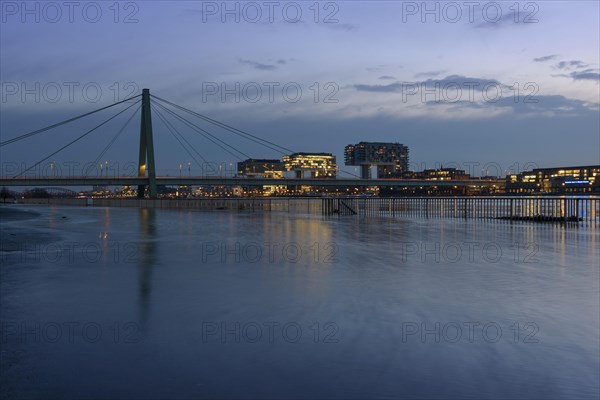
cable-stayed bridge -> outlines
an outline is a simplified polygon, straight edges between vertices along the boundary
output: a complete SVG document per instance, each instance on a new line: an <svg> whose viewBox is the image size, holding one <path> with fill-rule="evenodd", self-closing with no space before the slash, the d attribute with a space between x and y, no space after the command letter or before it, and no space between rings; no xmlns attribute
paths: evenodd
<svg viewBox="0 0 600 400"><path fill-rule="evenodd" d="M238 160L253 158L242 150L236 147L199 125L200 122L222 129L245 140L261 146L279 156L296 152L295 151L184 107L167 100L151 94L149 89L143 89L142 94L128 98L110 105L0 142L1 148L35 137L57 128L120 105L126 105L123 109L55 150L30 166L23 169L13 176L0 178L0 186L32 186L39 187L52 186L138 186L138 198L146 195L151 198L157 197L157 185L185 185L200 186L204 185L235 186L263 186L270 185L340 187L370 187L374 186L403 187L449 186L456 187L472 186L483 187L500 185L502 181L494 180L437 181L404 179L391 179L327 178L290 179L190 176L157 176L156 170L153 120L152 115L157 116L165 131L173 137L196 165L209 163L206 159L175 125L173 121L209 141ZM97 165L120 137L139 111L141 111L137 176L91 176L85 173L80 176L31 176L31 171L95 132L129 110L134 110L125 123L114 135L91 164Z"/></svg>

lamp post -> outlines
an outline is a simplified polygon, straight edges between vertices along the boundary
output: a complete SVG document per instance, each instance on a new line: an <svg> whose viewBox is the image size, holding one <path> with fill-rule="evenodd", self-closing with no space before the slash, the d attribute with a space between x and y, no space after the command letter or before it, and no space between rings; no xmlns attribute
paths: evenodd
<svg viewBox="0 0 600 400"><path fill-rule="evenodd" d="M188 162L188 176L191 176L191 162Z"/></svg>
<svg viewBox="0 0 600 400"><path fill-rule="evenodd" d="M182 163L179 163L179 175L181 178L182 174Z"/></svg>
<svg viewBox="0 0 600 400"><path fill-rule="evenodd" d="M106 177L108 177L108 161L105 161L105 167L106 173Z"/></svg>

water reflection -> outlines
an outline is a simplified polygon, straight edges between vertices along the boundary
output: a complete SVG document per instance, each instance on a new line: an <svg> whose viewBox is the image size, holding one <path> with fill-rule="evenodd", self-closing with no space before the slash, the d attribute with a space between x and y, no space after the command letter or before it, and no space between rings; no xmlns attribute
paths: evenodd
<svg viewBox="0 0 600 400"><path fill-rule="evenodd" d="M157 261L156 236L156 209L141 208L138 212L139 216L139 245L137 251L139 261L138 265L139 287L139 298L140 320L142 324L146 322L150 311L150 302L152 274L153 268Z"/></svg>
<svg viewBox="0 0 600 400"><path fill-rule="evenodd" d="M464 219L323 218L284 213L209 212L143 209L86 209L68 209L68 221L54 228L66 242L107 240L111 256L101 263L47 263L24 268L0 268L3 295L1 309L4 319L55 329L54 322L100 323L104 336L96 343L80 335L71 343L65 329L59 342L50 342L52 330L41 328L37 344L29 333L18 363L11 364L12 375L0 376L0 383L11 382L18 394L28 393L30 382L12 377L30 375L45 398L86 398L99 379L112 383L98 389L97 398L293 398L447 398L449 393L462 398L598 398L598 353L599 231L567 225ZM131 331L125 330L115 342L114 322L139 322L142 334L137 342L129 343ZM525 336L515 338L514 323L537 325L536 343L524 342ZM135 245L137 251L132 264L114 255L115 243ZM487 342L480 328L489 323L498 324L503 330L498 342ZM303 330L298 342L292 343L281 328L294 323ZM453 341L454 332L442 329L455 323L464 329L458 341ZM336 245L335 262L326 262L328 242ZM472 342L464 324L479 324ZM295 244L303 253L297 258L292 248L282 253L285 244ZM405 324L419 328L421 332L406 336ZM251 327L262 327L262 336L255 335ZM22 350L9 343L9 351ZM538 246L531 259L532 243ZM275 326L273 336L266 326ZM72 379L76 367L79 379Z"/></svg>

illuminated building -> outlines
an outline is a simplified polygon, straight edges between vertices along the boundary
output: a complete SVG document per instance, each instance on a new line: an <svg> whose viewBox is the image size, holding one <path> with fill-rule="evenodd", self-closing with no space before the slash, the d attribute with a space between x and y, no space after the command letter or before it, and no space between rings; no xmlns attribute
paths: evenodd
<svg viewBox="0 0 600 400"><path fill-rule="evenodd" d="M464 171L456 168L440 168L438 169L426 169L420 172L408 171L402 174L402 178L407 179L437 180L468 180L472 177Z"/></svg>
<svg viewBox="0 0 600 400"><path fill-rule="evenodd" d="M559 167L555 168L542 168L506 176L506 193L549 193L558 194L581 193L600 193L600 165L594 166Z"/></svg>
<svg viewBox="0 0 600 400"><path fill-rule="evenodd" d="M238 174L242 176L278 179L283 179L284 167L282 161L274 159L248 159L238 163ZM267 196L285 192L287 187L284 185L281 186L265 185L262 188L261 194Z"/></svg>
<svg viewBox="0 0 600 400"><path fill-rule="evenodd" d="M359 142L361 143L347 145L344 151L345 161L345 165L361 167L361 179L370 179L370 166L377 166L377 179L385 178L398 177L404 172L408 170L409 149L405 145L398 143L372 142Z"/></svg>
<svg viewBox="0 0 600 400"><path fill-rule="evenodd" d="M280 160L266 159L248 159L238 163L238 174L244 176L268 178L283 178L284 167L282 162Z"/></svg>
<svg viewBox="0 0 600 400"><path fill-rule="evenodd" d="M284 156L283 159L285 170L294 172L297 179L304 178L307 173L309 174L310 178L335 178L337 166L336 163L336 157L329 153L295 153L288 156Z"/></svg>

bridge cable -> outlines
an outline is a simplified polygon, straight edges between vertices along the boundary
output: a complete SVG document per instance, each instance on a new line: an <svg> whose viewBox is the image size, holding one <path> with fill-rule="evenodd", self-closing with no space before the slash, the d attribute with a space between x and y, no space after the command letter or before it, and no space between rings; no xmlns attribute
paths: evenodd
<svg viewBox="0 0 600 400"><path fill-rule="evenodd" d="M135 102L121 111L111 117L98 125L77 138L62 147L43 159L29 167L13 177L13 179L18 177L40 164L61 151L83 138L110 121L134 106L138 102Z"/></svg>
<svg viewBox="0 0 600 400"><path fill-rule="evenodd" d="M196 164L202 168L202 166L177 135L179 135L200 157L205 163L209 163L204 158L176 129L162 114L152 103L151 107L158 116L161 121L167 128L171 134L179 143L188 154L192 158Z"/></svg>
<svg viewBox="0 0 600 400"><path fill-rule="evenodd" d="M245 153L230 145L209 132L193 123L182 116L171 110L167 108L163 105L159 103L154 103L158 106L192 129L203 136L207 139L227 152L236 158L240 160L242 159L239 156L233 153L214 140L219 142L244 156L248 157Z"/></svg>
<svg viewBox="0 0 600 400"><path fill-rule="evenodd" d="M190 121L159 103L155 104L159 106L164 110L179 120L183 122L197 132L233 156L239 160L243 159L230 151L215 141L218 141L222 143L226 146L241 154L247 158L251 158L248 155L232 146L203 129Z"/></svg>
<svg viewBox="0 0 600 400"><path fill-rule="evenodd" d="M360 175L356 175L356 174L350 172L344 171L340 169L339 172L340 173L344 173L348 175L350 175L357 178L360 178Z"/></svg>
<svg viewBox="0 0 600 400"><path fill-rule="evenodd" d="M49 126L44 128L39 129L16 137L5 141L0 143L0 147L16 142L21 140L38 134L68 123L85 117L114 106L131 100L141 96L142 95L138 95L118 102L84 114L66 120Z"/></svg>
<svg viewBox="0 0 600 400"><path fill-rule="evenodd" d="M111 140L103 150L94 161L92 165L97 165L100 160L112 146L123 132L137 113L141 108L141 103L138 107L129 118L117 133ZM85 174L84 176L85 178L89 175Z"/></svg>
<svg viewBox="0 0 600 400"><path fill-rule="evenodd" d="M248 133L232 127L228 125L204 116L186 108L167 101L159 98L155 96L152 96L173 106L181 110L191 114L208 122L219 127L253 142L278 152L282 154L287 154L287 153L265 144L258 141L259 140L287 150L290 152L294 152L276 144L260 138L256 136L252 135Z"/></svg>
<svg viewBox="0 0 600 400"><path fill-rule="evenodd" d="M151 95L151 97L166 103L181 110L189 113L205 121L218 126L230 132L261 145L269 148L282 154L294 153L295 151L279 145L270 141L266 140L239 129L233 127L229 125L215 120L211 118L198 113L184 107L171 102L154 95ZM270 146L274 146L285 151L282 151ZM259 141L263 142L265 143L260 143ZM268 143L269 145L263 144Z"/></svg>

